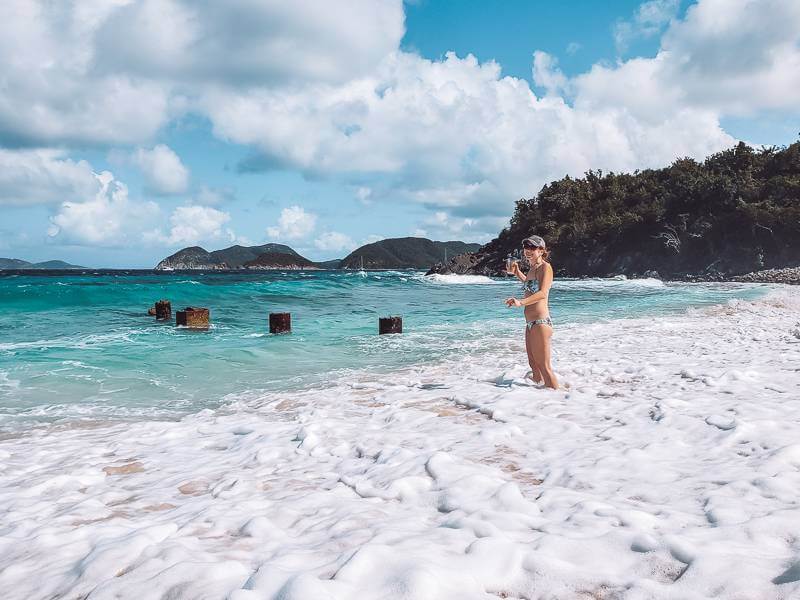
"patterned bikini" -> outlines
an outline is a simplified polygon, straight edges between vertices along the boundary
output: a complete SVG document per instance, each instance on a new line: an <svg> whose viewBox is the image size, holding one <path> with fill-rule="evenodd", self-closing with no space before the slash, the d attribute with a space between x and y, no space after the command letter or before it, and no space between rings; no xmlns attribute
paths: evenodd
<svg viewBox="0 0 800 600"><path fill-rule="evenodd" d="M548 317L533 320L529 321L526 321L526 326L528 330L532 329L534 325L546 325L552 328L553 324L551 319L548 315ZM536 290L533 289L533 284L538 282L537 280L532 279L526 280L523 284L523 291L526 296L535 293Z"/></svg>

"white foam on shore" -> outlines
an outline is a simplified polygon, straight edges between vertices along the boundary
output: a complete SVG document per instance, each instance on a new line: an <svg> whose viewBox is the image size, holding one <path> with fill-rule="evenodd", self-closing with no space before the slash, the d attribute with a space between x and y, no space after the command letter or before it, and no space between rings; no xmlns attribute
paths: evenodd
<svg viewBox="0 0 800 600"><path fill-rule="evenodd" d="M800 300L781 290L755 302L736 302L662 319L635 319L555 330L556 369L570 391L550 391L526 384L522 339L509 339L506 349L490 356L458 356L441 366L409 369L381 379L369 373L314 389L241 399L219 411L205 411L178 421L64 427L0 441L0 586L6 598L228 598L232 600L560 598L689 599L712 598L796 598L800 593L800 547L798 541L800 470L800 341L794 336Z"/></svg>
<svg viewBox="0 0 800 600"><path fill-rule="evenodd" d="M428 282L438 284L453 284L457 285L472 284L486 285L489 284L503 284L504 280L496 280L486 276L478 275L443 274L422 275L421 280Z"/></svg>

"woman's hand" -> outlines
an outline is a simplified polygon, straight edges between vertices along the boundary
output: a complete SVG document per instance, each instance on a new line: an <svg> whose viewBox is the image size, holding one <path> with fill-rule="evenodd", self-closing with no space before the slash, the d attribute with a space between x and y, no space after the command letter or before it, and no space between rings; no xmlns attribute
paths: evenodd
<svg viewBox="0 0 800 600"><path fill-rule="evenodd" d="M508 307L521 307L522 303L516 298L512 297L507 299L506 300L505 302Z"/></svg>

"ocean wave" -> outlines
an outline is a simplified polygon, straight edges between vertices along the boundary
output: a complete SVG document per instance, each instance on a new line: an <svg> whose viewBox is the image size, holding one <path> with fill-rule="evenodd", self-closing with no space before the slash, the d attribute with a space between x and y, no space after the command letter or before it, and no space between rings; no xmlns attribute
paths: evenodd
<svg viewBox="0 0 800 600"><path fill-rule="evenodd" d="M427 282L438 284L467 285L495 285L505 283L504 281L496 280L481 275L437 274L419 276L420 280Z"/></svg>
<svg viewBox="0 0 800 600"><path fill-rule="evenodd" d="M560 278L555 278L553 285L556 289L560 288L574 290L582 290L591 291L595 290L632 289L662 289L667 287L666 283L660 279L650 278L629 279L621 276L612 278L586 278L582 279Z"/></svg>

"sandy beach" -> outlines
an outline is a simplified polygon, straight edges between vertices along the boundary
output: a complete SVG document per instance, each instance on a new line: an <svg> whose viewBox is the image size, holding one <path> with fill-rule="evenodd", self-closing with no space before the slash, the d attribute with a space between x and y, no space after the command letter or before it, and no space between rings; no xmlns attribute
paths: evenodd
<svg viewBox="0 0 800 600"><path fill-rule="evenodd" d="M800 483L800 324L800 302L789 288L777 287L764 299L691 310L682 315L567 326L557 329L555 368L569 390L549 391L525 383L521 337L508 338L505 349L490 357L464 354L439 365L400 370L390 376L337 380L299 392L238 398L219 411L208 410L179 420L42 428L0 441L0 581L5 598L306 600L317 599L665 598L788 599L800 595L800 508L796 492Z"/></svg>

